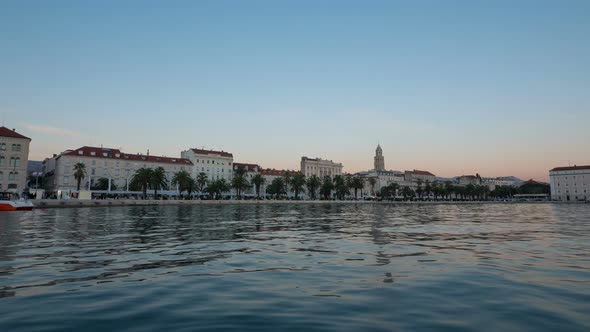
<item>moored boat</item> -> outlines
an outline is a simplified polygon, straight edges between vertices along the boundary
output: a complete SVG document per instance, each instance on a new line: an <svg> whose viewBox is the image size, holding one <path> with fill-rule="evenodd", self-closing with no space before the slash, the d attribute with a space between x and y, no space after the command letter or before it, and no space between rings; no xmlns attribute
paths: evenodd
<svg viewBox="0 0 590 332"><path fill-rule="evenodd" d="M1 193L0 204L0 211L14 211L29 210L33 210L34 206L32 202L28 200L24 199L14 199L14 194L10 193Z"/></svg>

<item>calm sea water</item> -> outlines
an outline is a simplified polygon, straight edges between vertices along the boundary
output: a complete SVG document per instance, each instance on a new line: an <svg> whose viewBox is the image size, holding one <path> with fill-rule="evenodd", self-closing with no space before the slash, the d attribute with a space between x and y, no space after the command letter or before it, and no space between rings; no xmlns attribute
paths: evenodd
<svg viewBox="0 0 590 332"><path fill-rule="evenodd" d="M124 207L41 210L0 214L0 331L161 331L230 330L255 331L590 331L590 205L517 205L303 205Z"/></svg>

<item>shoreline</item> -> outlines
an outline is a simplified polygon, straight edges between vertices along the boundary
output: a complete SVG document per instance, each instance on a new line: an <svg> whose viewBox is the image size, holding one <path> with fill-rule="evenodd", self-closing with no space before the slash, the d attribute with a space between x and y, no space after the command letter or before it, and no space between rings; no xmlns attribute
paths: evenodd
<svg viewBox="0 0 590 332"><path fill-rule="evenodd" d="M37 199L30 201L34 204L35 209L56 208L102 207L129 206L183 206L206 205L277 205L294 204L298 205L313 204L359 205L369 205L373 204L386 205L455 205L496 204L585 204L585 202L538 201L510 201L506 202L498 201L323 201L319 200L311 201L279 200L141 200L119 199L95 200L85 200L69 199L65 200L51 199Z"/></svg>

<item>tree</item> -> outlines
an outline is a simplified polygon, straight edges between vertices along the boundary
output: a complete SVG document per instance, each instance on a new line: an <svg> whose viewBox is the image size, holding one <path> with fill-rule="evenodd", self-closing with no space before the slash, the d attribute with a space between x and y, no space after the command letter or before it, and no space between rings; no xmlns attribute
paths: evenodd
<svg viewBox="0 0 590 332"><path fill-rule="evenodd" d="M236 189L236 194L239 200L240 198L241 200L241 195L243 190L247 189L250 185L246 177L246 170L243 166L239 166L234 172L234 176L231 181L231 187L235 189Z"/></svg>
<svg viewBox="0 0 590 332"><path fill-rule="evenodd" d="M332 190L334 190L334 184L330 176L324 176L320 189L320 193L326 200L330 198Z"/></svg>
<svg viewBox="0 0 590 332"><path fill-rule="evenodd" d="M360 188L361 191L361 197L362 195L362 190L364 187L364 179L360 177L354 177L351 181L351 188L355 190L354 191L355 199L357 199L357 193Z"/></svg>
<svg viewBox="0 0 590 332"><path fill-rule="evenodd" d="M85 177L87 173L86 171L86 167L84 163L79 162L75 164L73 168L74 172L74 178L76 179L77 183L77 190L79 193L80 189L80 186L81 182Z"/></svg>
<svg viewBox="0 0 590 332"><path fill-rule="evenodd" d="M197 187L200 193L203 193L206 185L207 185L208 181L208 177L206 173L202 172L198 174L196 179Z"/></svg>
<svg viewBox="0 0 590 332"><path fill-rule="evenodd" d="M472 184L468 184L468 185L464 187L465 194L471 199L469 200L473 200L473 198L476 192L475 190L475 186Z"/></svg>
<svg viewBox="0 0 590 332"><path fill-rule="evenodd" d="M278 177L274 179L273 179L270 185L267 189L267 193L271 195L271 196L275 196L276 199L279 199L280 196L286 194L286 188L283 177Z"/></svg>
<svg viewBox="0 0 590 332"><path fill-rule="evenodd" d="M306 184L307 190L311 198L315 200L316 198L316 193L321 184L321 180L320 179L317 175L313 175L307 179Z"/></svg>
<svg viewBox="0 0 590 332"><path fill-rule="evenodd" d="M285 192L287 195L288 197L289 190L289 186L291 183L291 173L288 171L287 170L284 174L284 180Z"/></svg>
<svg viewBox="0 0 590 332"><path fill-rule="evenodd" d="M109 189L109 179L107 178L102 177L97 180L92 188L94 190L99 190L104 191ZM112 182L111 180L111 190L116 190L116 186Z"/></svg>
<svg viewBox="0 0 590 332"><path fill-rule="evenodd" d="M221 179L215 180L208 184L207 188L206 190L213 199L216 199L221 198L222 194L230 190L231 188L230 184L224 179L223 178Z"/></svg>
<svg viewBox="0 0 590 332"><path fill-rule="evenodd" d="M421 200L423 195L424 191L422 187L423 182L422 179L419 179L415 182L417 182L417 187L415 191L415 192Z"/></svg>
<svg viewBox="0 0 590 332"><path fill-rule="evenodd" d="M154 191L154 195L155 199L158 199L157 192L160 189L166 189L167 187L167 180L165 170L164 168L160 166L155 169L151 172L150 185L150 186Z"/></svg>
<svg viewBox="0 0 590 332"><path fill-rule="evenodd" d="M429 199L431 192L432 194L433 188L430 182L428 181L425 182L424 191L424 193Z"/></svg>
<svg viewBox="0 0 590 332"><path fill-rule="evenodd" d="M305 176L301 173L296 173L291 179L291 188L295 195L295 199L297 200L300 192L302 191L306 183L306 181Z"/></svg>
<svg viewBox="0 0 590 332"><path fill-rule="evenodd" d="M192 181L194 184L194 181L188 172L184 170L175 173L171 181L172 186L177 186L179 194L182 194L183 191L187 190L191 183Z"/></svg>
<svg viewBox="0 0 590 332"><path fill-rule="evenodd" d="M376 178L372 177L370 178L369 179L369 183L371 187L371 195L374 196L375 196L374 188L376 184L377 180Z"/></svg>
<svg viewBox="0 0 590 332"><path fill-rule="evenodd" d="M409 186L405 186L402 188L402 192L401 192L405 200L412 199L410 198L414 197L414 192Z"/></svg>
<svg viewBox="0 0 590 332"><path fill-rule="evenodd" d="M349 187L346 180L343 176L339 175L335 175L333 180L334 186L335 192L336 190L336 195L339 200L343 200L345 196L349 194L350 193L349 188Z"/></svg>
<svg viewBox="0 0 590 332"><path fill-rule="evenodd" d="M455 192L455 188L453 184L450 182L446 182L445 185L445 190L447 194L448 198L450 198L450 195Z"/></svg>
<svg viewBox="0 0 590 332"><path fill-rule="evenodd" d="M266 180L259 172L252 177L251 182L255 187L256 194L259 199L260 196L260 190L261 186L265 184Z"/></svg>
<svg viewBox="0 0 590 332"><path fill-rule="evenodd" d="M130 185L133 187L142 189L144 199L147 198L147 190L150 184L153 170L149 168L141 168L137 169L132 178Z"/></svg>

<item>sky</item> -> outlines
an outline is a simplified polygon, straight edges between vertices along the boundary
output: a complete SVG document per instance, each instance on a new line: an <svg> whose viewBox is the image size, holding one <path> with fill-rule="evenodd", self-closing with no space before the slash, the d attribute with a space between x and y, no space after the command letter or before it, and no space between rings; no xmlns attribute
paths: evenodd
<svg viewBox="0 0 590 332"><path fill-rule="evenodd" d="M372 169L376 143L381 143L387 169L400 170L424 169L442 177L479 173L483 176L517 176L523 179L548 180L548 170L557 166L590 164L590 1L477 1L327 1L50 1L4 0L0 2L0 116L3 124L32 138L30 160L40 160L65 150L87 145L120 148L125 152L178 156L182 150L195 147L230 151L237 162L257 163L264 167L298 169L301 156L319 157L343 163L345 172Z"/></svg>

